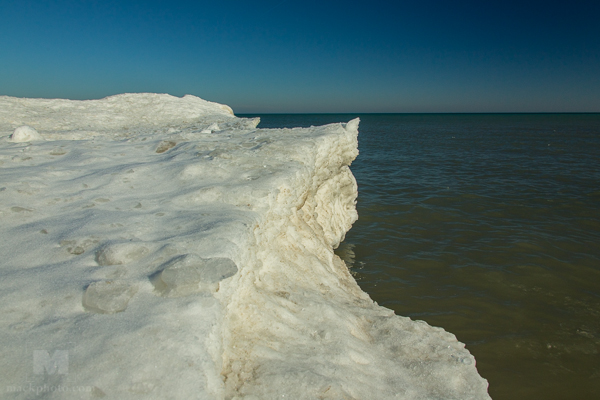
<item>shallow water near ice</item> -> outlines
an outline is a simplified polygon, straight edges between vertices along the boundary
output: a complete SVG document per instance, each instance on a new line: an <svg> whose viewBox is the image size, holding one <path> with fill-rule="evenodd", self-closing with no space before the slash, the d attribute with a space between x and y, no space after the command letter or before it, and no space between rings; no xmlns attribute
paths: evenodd
<svg viewBox="0 0 600 400"><path fill-rule="evenodd" d="M455 334L475 356L480 374L490 382L489 392L493 399L549 399L590 398L600 392L600 114L384 114L348 115L319 114L313 115L261 115L260 128L320 125L360 117L359 156L350 167L359 184L358 219L337 252L350 266L361 287L377 302L401 315L428 322Z"/></svg>

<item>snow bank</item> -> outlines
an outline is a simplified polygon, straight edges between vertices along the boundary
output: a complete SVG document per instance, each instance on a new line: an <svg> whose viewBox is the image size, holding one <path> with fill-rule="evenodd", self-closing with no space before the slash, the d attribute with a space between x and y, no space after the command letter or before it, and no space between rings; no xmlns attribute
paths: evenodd
<svg viewBox="0 0 600 400"><path fill-rule="evenodd" d="M0 366L6 397L31 398L33 393L49 398L259 399L285 398L302 399L487 399L487 382L478 376L473 357L453 335L424 323L397 316L376 304L359 288L343 262L333 253L356 218L357 186L349 166L357 154L358 120L314 128L273 130L257 129L258 119L235 118L228 107L189 96L181 98L154 94L128 94L90 101L0 98L0 247L2 254L0 292L2 360ZM17 142L9 136L25 124L39 133L38 141Z"/></svg>

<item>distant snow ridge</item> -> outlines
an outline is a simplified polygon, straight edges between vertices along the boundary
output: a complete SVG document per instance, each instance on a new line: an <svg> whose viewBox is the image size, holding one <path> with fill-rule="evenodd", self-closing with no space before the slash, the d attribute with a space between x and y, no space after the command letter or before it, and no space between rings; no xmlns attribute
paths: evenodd
<svg viewBox="0 0 600 400"><path fill-rule="evenodd" d="M358 188L349 166L357 155L358 118L347 123L300 129L257 129L258 119L235 118L229 107L195 98L153 94L126 94L93 101L0 98L0 250L3 255L0 284L0 341L3 351L0 371L13 398L30 398L27 387L82 387L89 398L282 399L488 399L487 382L478 375L473 357L453 335L424 323L399 316L375 303L358 287L342 260L333 253L357 217L355 205ZM33 349L68 356L68 374L53 373L50 357L44 375L32 374ZM62 399L65 393L48 389L43 398Z"/></svg>

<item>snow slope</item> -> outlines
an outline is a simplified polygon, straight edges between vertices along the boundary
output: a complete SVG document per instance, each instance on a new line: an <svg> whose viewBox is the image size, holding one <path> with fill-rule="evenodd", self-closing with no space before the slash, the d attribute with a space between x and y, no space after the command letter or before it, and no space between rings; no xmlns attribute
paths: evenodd
<svg viewBox="0 0 600 400"><path fill-rule="evenodd" d="M356 219L357 185L348 167L357 155L358 121L301 129L257 129L258 119L236 118L229 107L188 96L181 98L155 94L126 94L93 101L0 98L0 297L2 398L229 399L487 399L487 382L478 375L473 357L453 335L418 321L411 321L373 303L354 281L344 263L333 252Z"/></svg>

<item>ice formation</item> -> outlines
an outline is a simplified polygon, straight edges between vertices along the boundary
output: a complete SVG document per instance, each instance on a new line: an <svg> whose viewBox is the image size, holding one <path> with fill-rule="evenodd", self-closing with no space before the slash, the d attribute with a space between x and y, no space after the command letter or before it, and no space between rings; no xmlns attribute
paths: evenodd
<svg viewBox="0 0 600 400"><path fill-rule="evenodd" d="M43 137L33 128L27 125L23 125L15 129L13 133L10 138L12 142L27 142L39 140L43 140Z"/></svg>
<svg viewBox="0 0 600 400"><path fill-rule="evenodd" d="M30 398L33 393L51 399L67 398L64 392L77 392L77 398L160 399L487 399L487 382L478 375L473 357L453 335L425 323L398 316L373 302L356 284L343 261L333 253L356 218L357 186L349 166L357 155L358 121L301 129L257 129L258 119L236 118L229 107L188 96L181 98L155 94L127 94L89 101L0 98L0 247L2 255L0 289L2 361L3 397Z"/></svg>

